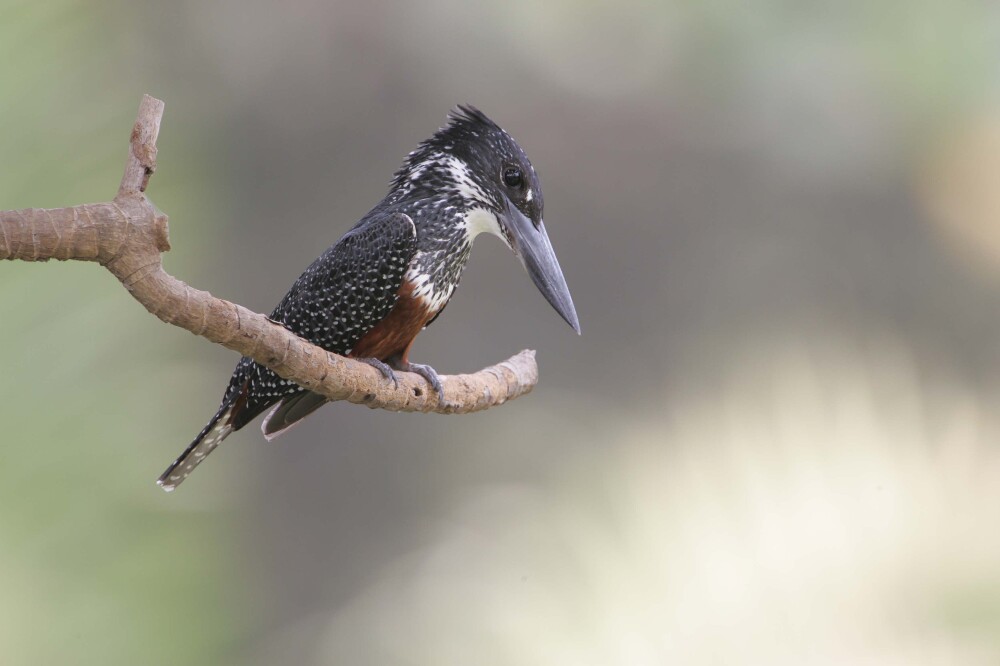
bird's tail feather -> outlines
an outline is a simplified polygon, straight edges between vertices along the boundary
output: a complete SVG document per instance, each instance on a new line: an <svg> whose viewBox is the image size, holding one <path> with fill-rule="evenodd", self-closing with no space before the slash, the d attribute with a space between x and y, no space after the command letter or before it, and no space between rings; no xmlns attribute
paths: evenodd
<svg viewBox="0 0 1000 666"><path fill-rule="evenodd" d="M270 441L287 432L307 416L328 402L328 398L312 392L304 391L284 398L268 413L261 426L262 433L266 439Z"/></svg>
<svg viewBox="0 0 1000 666"><path fill-rule="evenodd" d="M202 462L234 429L230 422L234 406L230 404L222 407L176 461L170 465L157 481L158 485L168 492L172 491L189 476L196 466Z"/></svg>

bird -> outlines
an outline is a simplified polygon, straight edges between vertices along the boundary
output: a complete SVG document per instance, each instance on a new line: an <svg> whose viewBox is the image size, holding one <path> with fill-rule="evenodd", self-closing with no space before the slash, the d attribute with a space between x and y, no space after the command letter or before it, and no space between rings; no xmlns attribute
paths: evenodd
<svg viewBox="0 0 1000 666"><path fill-rule="evenodd" d="M441 379L431 366L408 361L414 338L440 315L456 290L476 236L485 233L496 236L518 257L535 285L558 314L579 334L580 325L570 292L543 222L544 201L538 175L521 147L505 130L472 105L459 105L449 112L447 123L411 152L392 177L387 195L305 270L269 315L271 320L323 349L375 366L387 380L398 384L395 371L415 372L425 378L443 402ZM157 483L168 492L173 490L228 436L267 411L260 429L268 441L282 434L327 402L326 398L281 377L249 357L240 358L217 411L184 452L160 476Z"/></svg>

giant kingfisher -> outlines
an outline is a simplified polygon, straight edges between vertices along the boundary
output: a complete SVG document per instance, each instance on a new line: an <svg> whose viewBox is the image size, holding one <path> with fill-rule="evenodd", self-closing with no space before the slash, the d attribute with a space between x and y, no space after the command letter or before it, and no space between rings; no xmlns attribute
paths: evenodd
<svg viewBox="0 0 1000 666"><path fill-rule="evenodd" d="M473 239L484 231L496 235L518 256L537 288L565 321L579 333L580 329L572 299L543 223L543 199L537 174L517 141L484 114L471 106L460 106L451 112L448 124L410 153L402 167L395 173L387 196L303 272L269 317L301 337L329 351L369 363L379 369L388 381L396 381L394 370L415 372L423 376L443 400L441 381L432 367L409 362L408 353L418 333L439 315L453 295L469 257ZM328 400L283 378L246 356L236 366L218 411L178 459L159 477L158 484L170 492L224 439L270 408L261 429L269 440L292 427Z"/></svg>

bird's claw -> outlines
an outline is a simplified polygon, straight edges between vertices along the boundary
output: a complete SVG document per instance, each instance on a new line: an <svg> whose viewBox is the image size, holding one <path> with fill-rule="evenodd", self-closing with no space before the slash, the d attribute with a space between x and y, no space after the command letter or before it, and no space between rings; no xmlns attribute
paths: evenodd
<svg viewBox="0 0 1000 666"><path fill-rule="evenodd" d="M399 383L397 375L390 366L378 359L374 358L362 358L360 359L356 359L377 369L385 378L393 383L395 389L399 389Z"/></svg>
<svg viewBox="0 0 1000 666"><path fill-rule="evenodd" d="M421 376L428 382L437 393L439 398L439 405L442 407L456 407L457 404L445 400L444 393L444 389L438 373L430 365L412 363L408 363L404 365L406 366L399 368L405 371L412 372Z"/></svg>
<svg viewBox="0 0 1000 666"><path fill-rule="evenodd" d="M459 404L445 400L443 385L437 372L430 365L399 362L398 358L389 359L390 365L376 358L360 358L356 359L377 369L387 380L392 381L395 388L399 389L399 382L395 370L414 373L425 379L439 396L439 406L445 408L456 408Z"/></svg>

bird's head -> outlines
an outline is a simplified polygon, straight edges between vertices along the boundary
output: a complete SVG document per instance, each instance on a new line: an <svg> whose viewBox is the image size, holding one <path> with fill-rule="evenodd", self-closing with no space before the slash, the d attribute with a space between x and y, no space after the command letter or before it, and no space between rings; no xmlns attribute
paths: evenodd
<svg viewBox="0 0 1000 666"><path fill-rule="evenodd" d="M579 333L580 326L571 296L543 223L544 202L538 176L523 150L511 136L480 111L470 106L459 106L449 115L449 123L411 153L402 168L395 174L392 187L418 199L434 201L442 209L454 212L447 218L462 226L469 240L484 232L495 234L518 256L535 285L559 314Z"/></svg>

